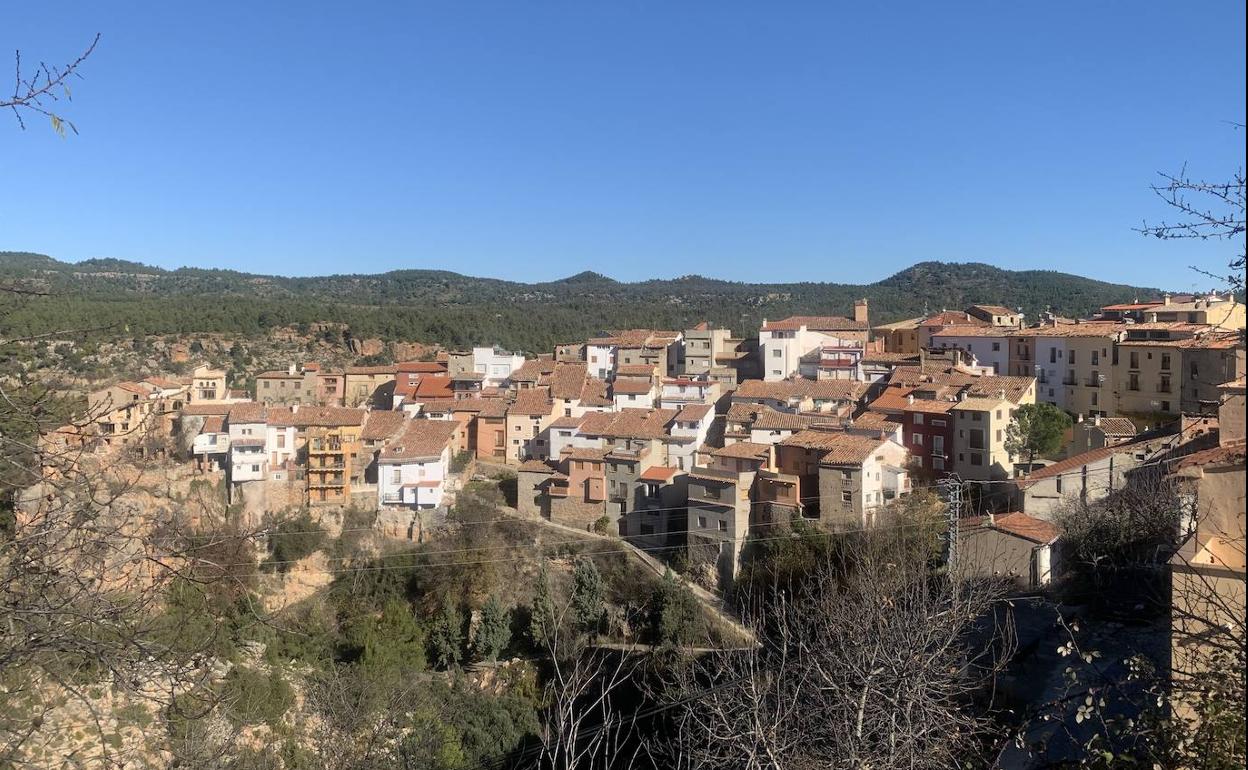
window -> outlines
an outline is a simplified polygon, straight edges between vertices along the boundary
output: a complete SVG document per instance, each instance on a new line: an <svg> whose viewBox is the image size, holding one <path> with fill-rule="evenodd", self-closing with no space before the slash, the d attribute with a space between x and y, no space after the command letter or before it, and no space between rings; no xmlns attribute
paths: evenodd
<svg viewBox="0 0 1248 770"><path fill-rule="evenodd" d="M282 433L278 433L276 439L276 445L278 449L285 448L285 444L286 436Z"/></svg>
<svg viewBox="0 0 1248 770"><path fill-rule="evenodd" d="M1002 410L998 409L995 413L995 417L997 420L1001 420L1003 416L1002 414Z"/></svg>
<svg viewBox="0 0 1248 770"><path fill-rule="evenodd" d="M1129 367L1133 369L1139 369L1139 353L1134 351L1129 353Z"/></svg>
<svg viewBox="0 0 1248 770"><path fill-rule="evenodd" d="M1076 355L1076 351L1072 350L1068 358L1068 365L1075 365Z"/></svg>
<svg viewBox="0 0 1248 770"><path fill-rule="evenodd" d="M920 413L915 413L913 416L913 424L920 425L924 424L924 415Z"/></svg>
<svg viewBox="0 0 1248 770"><path fill-rule="evenodd" d="M1196 361L1192 361L1190 364L1190 377L1194 379L1198 377L1198 365Z"/></svg>
<svg viewBox="0 0 1248 770"><path fill-rule="evenodd" d="M1057 356L1057 352L1056 348L1050 348L1050 363L1056 363Z"/></svg>
<svg viewBox="0 0 1248 770"><path fill-rule="evenodd" d="M254 463L251 467L251 471L253 472L257 472L257 474L260 470L260 465Z"/></svg>
<svg viewBox="0 0 1248 770"><path fill-rule="evenodd" d="M698 516L697 521L698 527L702 529L707 529L707 520L705 516Z"/></svg>
<svg viewBox="0 0 1248 770"><path fill-rule="evenodd" d="M1128 390L1133 391L1140 391L1139 382L1139 374L1133 372L1129 373Z"/></svg>
<svg viewBox="0 0 1248 770"><path fill-rule="evenodd" d="M972 421L978 422L983 420L983 412L972 412Z"/></svg>
<svg viewBox="0 0 1248 770"><path fill-rule="evenodd" d="M1094 391L1091 395L1091 406L1099 406L1099 398L1098 400L1099 393Z"/></svg>
<svg viewBox="0 0 1248 770"><path fill-rule="evenodd" d="M941 457L932 457L932 470L944 470L944 459Z"/></svg>
<svg viewBox="0 0 1248 770"><path fill-rule="evenodd" d="M995 352L1000 350L1000 343L998 342L993 342L992 345L992 350Z"/></svg>
<svg viewBox="0 0 1248 770"><path fill-rule="evenodd" d="M1159 392L1167 393L1171 392L1171 377L1167 374L1162 374L1160 377L1159 387L1158 388Z"/></svg>
<svg viewBox="0 0 1248 770"><path fill-rule="evenodd" d="M945 427L947 424L944 419L933 419L930 424L934 427Z"/></svg>
<svg viewBox="0 0 1248 770"><path fill-rule="evenodd" d="M912 438L912 443L916 446L923 446L923 434L915 433Z"/></svg>
<svg viewBox="0 0 1248 770"><path fill-rule="evenodd" d="M269 389L271 385L271 382L267 380L263 380L263 385L264 389Z"/></svg>
<svg viewBox="0 0 1248 770"><path fill-rule="evenodd" d="M773 348L772 356L776 358L780 358L782 354L782 350L778 348L774 349Z"/></svg>
<svg viewBox="0 0 1248 770"><path fill-rule="evenodd" d="M971 453L971 466L983 466L983 456L978 453Z"/></svg>
<svg viewBox="0 0 1248 770"><path fill-rule="evenodd" d="M842 491L842 502L852 502L852 491Z"/></svg>
<svg viewBox="0 0 1248 770"><path fill-rule="evenodd" d="M1056 478L1056 490L1060 495L1063 491L1063 480L1060 474Z"/></svg>
<svg viewBox="0 0 1248 770"><path fill-rule="evenodd" d="M728 521L720 519L718 525L719 531L724 532L728 532Z"/></svg>
<svg viewBox="0 0 1248 770"><path fill-rule="evenodd" d="M1167 413L1171 411L1171 403L1168 401L1161 401L1161 411Z"/></svg>

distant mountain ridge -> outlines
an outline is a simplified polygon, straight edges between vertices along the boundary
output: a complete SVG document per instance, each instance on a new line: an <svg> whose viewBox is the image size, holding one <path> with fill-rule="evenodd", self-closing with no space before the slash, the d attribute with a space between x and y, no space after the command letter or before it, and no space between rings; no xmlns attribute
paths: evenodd
<svg viewBox="0 0 1248 770"><path fill-rule="evenodd" d="M979 303L1020 307L1032 318L1047 308L1064 315L1085 315L1105 304L1161 295L1158 289L1109 283L1053 271L1010 271L980 263L921 262L874 283L857 285L826 282L747 283L696 276L624 283L589 270L554 281L529 283L470 276L444 270L405 269L376 274L344 274L308 277L256 275L229 270L182 267L172 271L119 259L94 259L72 263L29 252L0 252L0 283L44 290L53 295L4 308L0 328L43 332L72 321L89 324L94 320L117 322L146 333L259 332L276 325L337 321L348 323L356 333L457 345L491 341L527 350L544 349L553 343L619 327L683 328L704 320L744 333L755 330L762 318L780 318L792 314L850 314L855 298L869 298L873 324Z"/></svg>

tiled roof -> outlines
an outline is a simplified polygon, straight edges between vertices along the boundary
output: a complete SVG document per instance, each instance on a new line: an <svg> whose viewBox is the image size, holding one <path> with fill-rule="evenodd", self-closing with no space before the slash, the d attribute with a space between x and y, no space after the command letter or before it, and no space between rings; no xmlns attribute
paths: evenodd
<svg viewBox="0 0 1248 770"><path fill-rule="evenodd" d="M661 438L666 435L666 427L678 413L676 409L645 409L625 408L617 413L587 414L580 428L580 434L642 439L649 438Z"/></svg>
<svg viewBox="0 0 1248 770"><path fill-rule="evenodd" d="M959 528L970 531L980 528L992 529L1040 544L1049 544L1059 537L1061 531L1054 523L1035 518L1021 512L1010 512L991 516L967 517L959 520Z"/></svg>
<svg viewBox="0 0 1248 770"><path fill-rule="evenodd" d="M869 409L879 411L903 411L909 406L907 396L914 390L914 386L908 386L896 384L889 384L877 398L870 403Z"/></svg>
<svg viewBox="0 0 1248 770"><path fill-rule="evenodd" d="M1073 323L1064 323L1036 326L1011 331L1010 337L1112 337L1130 327L1118 322L1090 321Z"/></svg>
<svg viewBox="0 0 1248 770"><path fill-rule="evenodd" d="M715 408L711 405L703 404L688 404L681 407L678 412L675 419L679 422L699 422Z"/></svg>
<svg viewBox="0 0 1248 770"><path fill-rule="evenodd" d="M969 306L973 309L977 309L986 313L994 315L1013 315L1017 313L1017 311L1003 306L976 304Z"/></svg>
<svg viewBox="0 0 1248 770"><path fill-rule="evenodd" d="M341 407L301 406L296 408L270 409L268 416L269 424L277 426L312 427L338 427L362 425L368 413L365 409Z"/></svg>
<svg viewBox="0 0 1248 770"><path fill-rule="evenodd" d="M482 382L485 378L485 374L476 372L461 372L452 376L450 380L457 382Z"/></svg>
<svg viewBox="0 0 1248 770"><path fill-rule="evenodd" d="M712 457L745 459L765 459L769 457L771 449L770 445L744 441L734 443L724 447L715 449L711 453Z"/></svg>
<svg viewBox="0 0 1248 770"><path fill-rule="evenodd" d="M867 384L862 382L840 379L825 379L812 381L802 380L806 385L806 392L815 400L827 400L856 401L861 398L867 389Z"/></svg>
<svg viewBox="0 0 1248 770"><path fill-rule="evenodd" d="M533 388L519 391L516 396L515 400L509 408L509 414L526 415L548 415L552 413L553 405L547 388Z"/></svg>
<svg viewBox="0 0 1248 770"><path fill-rule="evenodd" d="M1159 306L1163 304L1163 300L1155 300L1153 301L1115 304L1104 306L1100 309L1110 311L1119 311L1140 310L1147 309Z"/></svg>
<svg viewBox="0 0 1248 770"><path fill-rule="evenodd" d="M648 377L653 376L656 372L658 367L646 364L628 364L618 366L616 369L617 376L641 376Z"/></svg>
<svg viewBox="0 0 1248 770"><path fill-rule="evenodd" d="M396 365L389 365L361 366L345 367L345 374L352 375L394 375L397 370Z"/></svg>
<svg viewBox="0 0 1248 770"><path fill-rule="evenodd" d="M1138 442L1132 441L1105 447L1096 448L1083 453L1071 456L1032 472L1024 478L1016 480L1015 484L1020 489L1025 489L1042 480L1055 477L1109 457L1116 454L1128 453L1136 451Z"/></svg>
<svg viewBox="0 0 1248 770"><path fill-rule="evenodd" d="M177 381L157 376L145 378L144 382L163 389L178 389L183 387L183 384Z"/></svg>
<svg viewBox="0 0 1248 770"><path fill-rule="evenodd" d="M587 365L583 363L560 363L555 365L554 369L549 379L550 393L553 398L570 401L579 398L583 390L587 376Z"/></svg>
<svg viewBox="0 0 1248 770"><path fill-rule="evenodd" d="M612 406L613 402L607 395L607 383L597 378L587 377L582 387L579 398L580 405L585 407L602 406Z"/></svg>
<svg viewBox="0 0 1248 770"><path fill-rule="evenodd" d="M820 465L860 465L872 456L887 442L879 438L863 436L849 433L831 433L832 441L820 448L828 450L820 459Z"/></svg>
<svg viewBox="0 0 1248 770"><path fill-rule="evenodd" d="M398 461L434 457L440 455L460 427L460 422L447 420L412 420L403 434L383 450L379 457L380 461Z"/></svg>
<svg viewBox="0 0 1248 770"><path fill-rule="evenodd" d="M620 379L616 379L612 386L612 391L617 394L638 395L650 394L653 390L653 385L650 380Z"/></svg>
<svg viewBox="0 0 1248 770"><path fill-rule="evenodd" d="M729 407L726 417L729 422L752 422L765 407L757 404L749 403L731 403Z"/></svg>
<svg viewBox="0 0 1248 770"><path fill-rule="evenodd" d="M920 321L920 326L971 325L976 326L988 325L988 323L969 314L963 311L944 311L928 317Z"/></svg>
<svg viewBox="0 0 1248 770"><path fill-rule="evenodd" d="M292 373L287 370L271 370L257 374L255 379L295 379L302 380L305 376L301 373L296 372Z"/></svg>
<svg viewBox="0 0 1248 770"><path fill-rule="evenodd" d="M1211 467L1244 466L1246 461L1246 448L1244 442L1230 445L1214 447L1183 456L1171 465L1172 471L1190 467Z"/></svg>
<svg viewBox="0 0 1248 770"><path fill-rule="evenodd" d="M509 377L512 382L537 382L543 373L547 373L553 369L553 362L548 360L536 359L531 359L524 361L522 365L513 370Z"/></svg>
<svg viewBox="0 0 1248 770"><path fill-rule="evenodd" d="M888 431L893 431L901 425L900 418L878 412L865 412L852 420L852 427L860 429L877 429Z"/></svg>
<svg viewBox="0 0 1248 770"><path fill-rule="evenodd" d="M751 428L762 430L802 430L818 422L820 418L810 415L804 415L782 412L765 406L754 418Z"/></svg>
<svg viewBox="0 0 1248 770"><path fill-rule="evenodd" d="M235 404L231 403L210 403L197 402L184 405L181 411L183 415L193 416L212 415L226 415Z"/></svg>
<svg viewBox="0 0 1248 770"><path fill-rule="evenodd" d="M401 373L433 374L438 373L446 373L448 369L446 363L433 361L409 361L407 362L401 362L396 365L396 372Z"/></svg>
<svg viewBox="0 0 1248 770"><path fill-rule="evenodd" d="M915 412L935 414L943 414L948 412L958 403L954 401L943 400L921 399L916 398L913 402L908 402L903 406L903 410L907 412Z"/></svg>
<svg viewBox="0 0 1248 770"><path fill-rule="evenodd" d="M455 413L466 412L476 413L479 418L502 418L507 414L508 403L499 398L477 398L453 399L448 411Z"/></svg>
<svg viewBox="0 0 1248 770"><path fill-rule="evenodd" d="M770 321L763 325L762 331L784 331L797 330L804 326L809 330L816 331L853 331L868 330L868 324L840 316L792 316L788 318L775 321Z"/></svg>
<svg viewBox="0 0 1248 770"><path fill-rule="evenodd" d="M228 412L229 421L231 424L248 423L260 423L265 422L266 416L266 408L264 404L253 402L233 403Z"/></svg>
<svg viewBox="0 0 1248 770"><path fill-rule="evenodd" d="M224 415L210 415L205 417L201 430L201 434L208 433L220 433L224 431Z"/></svg>
<svg viewBox="0 0 1248 770"><path fill-rule="evenodd" d="M873 327L875 330L886 331L900 331L917 329L924 319L920 318L912 318L885 324L878 324Z"/></svg>
<svg viewBox="0 0 1248 770"><path fill-rule="evenodd" d="M1005 337L1010 335L1011 329L1000 327L976 325L946 325L931 334L932 338L945 337Z"/></svg>
<svg viewBox="0 0 1248 770"><path fill-rule="evenodd" d="M518 466L518 470L524 472L533 472L547 474L551 474L555 473L555 469L543 461L535 459L530 459L523 462Z"/></svg>
<svg viewBox="0 0 1248 770"><path fill-rule="evenodd" d="M549 427L553 429L574 429L579 427L583 419L582 417L566 416L561 416L551 423Z"/></svg>
<svg viewBox="0 0 1248 770"><path fill-rule="evenodd" d="M1007 408L1012 405L1008 400L996 398L974 397L968 397L961 400L954 405L953 409L963 411L991 411L1003 408Z"/></svg>
<svg viewBox="0 0 1248 770"><path fill-rule="evenodd" d="M401 411L376 410L369 413L366 418L361 434L363 440L384 440L396 434L403 426L408 417Z"/></svg>
<svg viewBox="0 0 1248 770"><path fill-rule="evenodd" d="M602 462L610 451L607 449L585 447L571 447L564 450L563 455L568 459L576 461Z"/></svg>
<svg viewBox="0 0 1248 770"><path fill-rule="evenodd" d="M1122 417L1101 417L1098 422L1091 423L1099 428L1106 436L1114 437L1135 436L1138 432L1136 426L1130 419Z"/></svg>

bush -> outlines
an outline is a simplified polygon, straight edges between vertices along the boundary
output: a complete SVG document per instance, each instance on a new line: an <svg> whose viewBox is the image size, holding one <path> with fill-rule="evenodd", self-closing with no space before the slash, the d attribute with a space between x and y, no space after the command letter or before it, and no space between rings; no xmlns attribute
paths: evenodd
<svg viewBox="0 0 1248 770"><path fill-rule="evenodd" d="M667 570L661 583L655 590L651 601L650 628L653 644L665 646L675 646L689 644L702 630L702 617L697 600L686 586L676 580L672 572Z"/></svg>
<svg viewBox="0 0 1248 770"><path fill-rule="evenodd" d="M451 460L450 469L451 473L462 473L467 467L471 461L473 456L470 451L464 450L454 455Z"/></svg>
<svg viewBox="0 0 1248 770"><path fill-rule="evenodd" d="M480 623L473 643L478 659L492 661L497 660L511 641L511 622L510 613L495 597L491 597L482 608Z"/></svg>
<svg viewBox="0 0 1248 770"><path fill-rule="evenodd" d="M611 534L612 526L612 521L609 516L604 515L597 519L592 526L593 532L603 535L607 535Z"/></svg>
<svg viewBox="0 0 1248 770"><path fill-rule="evenodd" d="M274 727L294 703L294 692L277 669L273 669L267 674L246 666L236 665L227 675L223 684L222 701L229 717L234 723L256 725L264 723Z"/></svg>
<svg viewBox="0 0 1248 770"><path fill-rule="evenodd" d="M269 540L270 556L262 563L261 567L285 574L293 563L310 555L320 549L326 538L326 532L312 518L308 511L304 510L297 516L282 520L270 531Z"/></svg>

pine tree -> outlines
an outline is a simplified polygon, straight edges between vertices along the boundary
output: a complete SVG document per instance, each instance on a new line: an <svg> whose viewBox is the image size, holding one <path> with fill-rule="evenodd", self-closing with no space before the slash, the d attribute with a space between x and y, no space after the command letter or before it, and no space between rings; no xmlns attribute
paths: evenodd
<svg viewBox="0 0 1248 770"><path fill-rule="evenodd" d="M462 634L463 618L456 604L448 598L444 601L429 638L430 652L436 664L448 669L459 664L462 653Z"/></svg>
<svg viewBox="0 0 1248 770"><path fill-rule="evenodd" d="M549 645L553 641L557 622L547 569L544 562L540 568L537 587L531 608L530 625L530 634L531 640L535 646L542 647Z"/></svg>
<svg viewBox="0 0 1248 770"><path fill-rule="evenodd" d="M665 572L663 580L655 590L652 598L650 615L651 631L655 643L661 645L678 645L685 644L692 640L699 627L699 610L697 600L686 586L678 582L669 567Z"/></svg>
<svg viewBox="0 0 1248 770"><path fill-rule="evenodd" d="M592 560L587 557L581 557L577 561L574 571L571 601L575 623L579 629L591 634L599 633L605 613L605 585L602 577Z"/></svg>
<svg viewBox="0 0 1248 770"><path fill-rule="evenodd" d="M480 621L475 640L475 651L479 659L492 661L497 659L506 648L511 639L510 614L494 596L489 598L482 609Z"/></svg>

